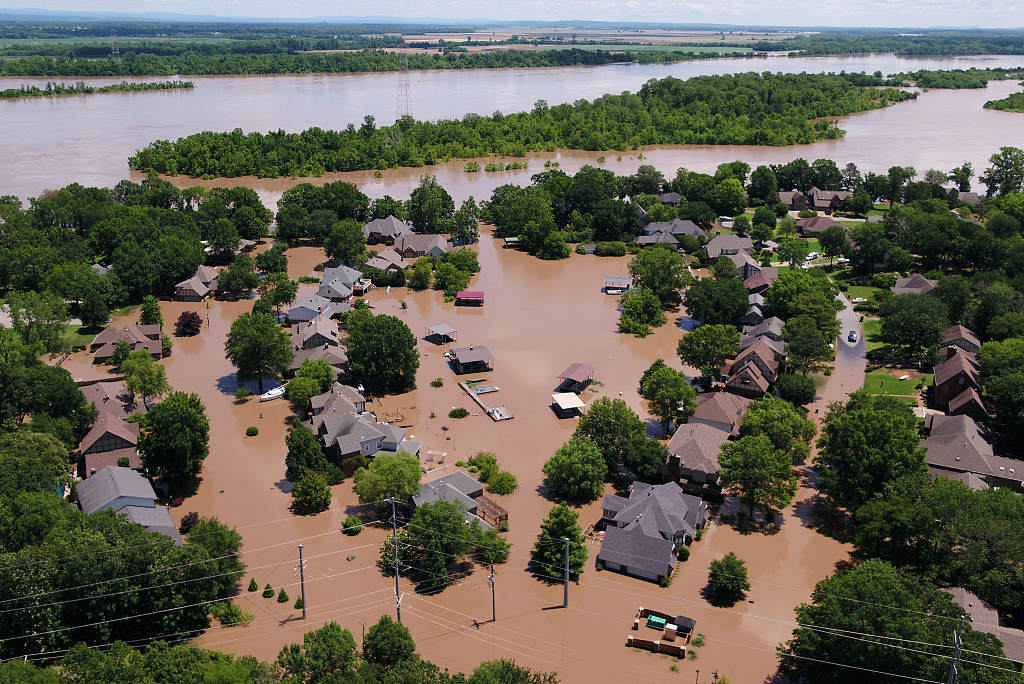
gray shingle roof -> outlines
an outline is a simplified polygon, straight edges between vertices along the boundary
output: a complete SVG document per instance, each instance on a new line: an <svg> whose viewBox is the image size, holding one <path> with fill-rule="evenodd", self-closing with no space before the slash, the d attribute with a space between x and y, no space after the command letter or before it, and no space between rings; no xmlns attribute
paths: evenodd
<svg viewBox="0 0 1024 684"><path fill-rule="evenodd" d="M166 507L150 507L126 506L121 512L127 514L129 521L142 525L148 532L160 533L173 539L176 545L183 545L183 541Z"/></svg>
<svg viewBox="0 0 1024 684"><path fill-rule="evenodd" d="M669 576L675 566L676 560L673 554L674 546L672 542L666 539L648 536L638 529L627 529L608 526L597 558L605 562L614 563L646 573L658 576Z"/></svg>
<svg viewBox="0 0 1024 684"><path fill-rule="evenodd" d="M117 509L116 503L120 499L144 499L153 500L157 498L152 486L146 478L139 473L131 469L112 466L102 470L77 485L76 490L82 510L88 514L113 506Z"/></svg>

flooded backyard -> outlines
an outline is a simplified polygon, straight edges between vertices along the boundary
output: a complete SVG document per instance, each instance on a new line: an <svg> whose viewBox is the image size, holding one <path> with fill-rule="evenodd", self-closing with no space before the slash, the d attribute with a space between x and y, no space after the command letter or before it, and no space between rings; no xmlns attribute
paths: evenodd
<svg viewBox="0 0 1024 684"><path fill-rule="evenodd" d="M817 532L806 489L770 530L742 530L716 517L669 588L593 568L600 537L589 539L590 561L579 583L570 586L570 609L562 610L562 584L549 585L533 576L527 567L530 550L551 503L543 495L541 465L575 430L575 419L559 420L548 404L559 373L575 361L596 366L595 384L581 396L587 403L602 395L622 398L642 416L648 416L637 391L639 375L658 357L681 369L674 351L681 332L678 313L646 340L617 333L618 299L601 293L604 276L626 275L628 259L573 255L566 261L546 262L501 247L501 242L484 236L479 246L482 273L470 285L486 292L484 308L453 307L437 291L373 290L367 296L376 313L398 316L417 335L422 356L417 391L368 404L380 417L402 415L398 422L427 450L447 452L444 466L424 476L425 481L453 472L455 461L488 450L520 480L514 495L496 498L510 514L511 559L496 571L497 622L484 624L491 617L489 573L480 567L438 596L422 596L403 578L402 620L409 626L423 656L450 670L469 671L482 660L507 656L536 669L558 671L563 682L614 681L638 675L655 682L692 681L698 668L702 679L715 670L736 682L761 682L775 670L775 648L794 629L792 607L809 598L813 585L847 557L847 547ZM237 527L245 539L246 579L286 589L292 600L284 605L255 593L237 600L257 616L250 626L211 630L197 642L210 648L272 660L283 646L332 619L359 635L365 625L395 611L393 580L377 570L378 547L391 525L370 527L354 538L340 533L347 507L356 503L350 480L335 487L331 510L313 517L295 517L289 512L290 486L284 479L284 438L291 415L286 401L234 403L235 371L224 358L223 344L233 318L251 308L251 302L163 303L165 325L171 325L183 310L196 310L210 321L195 338L176 338L173 354L164 362L174 389L201 394L211 420L211 444L198 491L173 513L176 518L192 510ZM501 390L485 397L489 405L505 405L516 417L510 421L494 423L458 387L441 348L423 340L424 327L444 322L458 329L458 345L488 345L496 359L487 381ZM708 639L696 662L679 661L680 673L669 670L675 660L624 646L639 606L692 617ZM731 550L748 562L752 587L748 600L730 608L714 608L702 596L709 562ZM291 278L310 274L323 257L322 249L304 247L289 250ZM296 570L300 542L307 560L307 620L290 605L299 592ZM75 377L96 377L107 373L80 352L64 364ZM579 509L582 527L601 519L599 502ZM446 418L451 407L469 408L471 415L459 421ZM259 427L258 437L244 437L249 425ZM444 387L430 388L430 380L441 377ZM303 286L300 298L316 286Z"/></svg>

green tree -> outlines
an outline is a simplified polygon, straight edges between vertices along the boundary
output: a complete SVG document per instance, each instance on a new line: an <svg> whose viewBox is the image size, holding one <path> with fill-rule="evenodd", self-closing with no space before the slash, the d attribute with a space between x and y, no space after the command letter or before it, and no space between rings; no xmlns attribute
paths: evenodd
<svg viewBox="0 0 1024 684"><path fill-rule="evenodd" d="M305 359L296 373L296 378L310 378L316 381L321 393L329 391L337 378L337 373L326 360L319 360Z"/></svg>
<svg viewBox="0 0 1024 684"><path fill-rule="evenodd" d="M366 242L361 225L353 219L348 219L334 225L324 244L326 254L329 259L350 264L355 262L356 257L363 253L366 247Z"/></svg>
<svg viewBox="0 0 1024 684"><path fill-rule="evenodd" d="M750 176L750 182L748 186L747 191L753 203L760 203L766 205L771 205L778 201L778 193L779 187L778 180L774 172L767 166L761 165L754 169Z"/></svg>
<svg viewBox="0 0 1024 684"><path fill-rule="evenodd" d="M411 192L408 208L408 216L415 230L422 232L433 234L451 233L454 226L454 218L455 206L454 201L448 193L437 181L434 175L425 175L420 178L419 186Z"/></svg>
<svg viewBox="0 0 1024 684"><path fill-rule="evenodd" d="M770 225L757 223L753 225L750 232L750 236L756 244L758 248L763 248L765 243L770 240L771 240L774 235L775 231Z"/></svg>
<svg viewBox="0 0 1024 684"><path fill-rule="evenodd" d="M533 672L529 668L517 665L513 660L499 659L500 660L485 661L475 668L467 680L467 684L559 684L559 680L554 672Z"/></svg>
<svg viewBox="0 0 1024 684"><path fill-rule="evenodd" d="M141 349L130 353L121 366L121 371L125 378L125 384L128 390L142 399L144 405L148 405L149 399L158 399L173 390L166 377L166 368L155 361L147 350Z"/></svg>
<svg viewBox="0 0 1024 684"><path fill-rule="evenodd" d="M265 251L258 253L255 258L255 262L258 269L263 272L268 274L273 273L287 273L288 267L288 258L285 252L287 247L283 243L279 243Z"/></svg>
<svg viewBox="0 0 1024 684"><path fill-rule="evenodd" d="M218 279L218 293L233 299L248 297L249 293L259 285L259 278L255 270L255 262L251 256L243 253L238 255L221 273Z"/></svg>
<svg viewBox="0 0 1024 684"><path fill-rule="evenodd" d="M808 456L810 452L809 444L817 432L815 425L807 419L804 413L785 400L772 397L766 397L753 403L743 418L740 434L744 436L765 436L772 442L773 446L791 456L793 462L798 462Z"/></svg>
<svg viewBox="0 0 1024 684"><path fill-rule="evenodd" d="M307 632L303 637L303 645L291 644L280 651L276 663L292 681L308 684L329 684L351 678L355 676L358 663L358 652L355 640L350 631L332 620L318 630Z"/></svg>
<svg viewBox="0 0 1024 684"><path fill-rule="evenodd" d="M718 278L716 274L716 279L701 278L688 287L684 296L684 304L689 315L702 323L702 327L732 324L749 310L749 293L738 278ZM728 263L735 268L730 259L723 259ZM718 262L724 262L721 257Z"/></svg>
<svg viewBox="0 0 1024 684"><path fill-rule="evenodd" d="M829 257L831 265L833 257L842 255L848 249L849 241L844 226L838 224L830 226L824 230L818 238L823 254Z"/></svg>
<svg viewBox="0 0 1024 684"><path fill-rule="evenodd" d="M292 411L303 417L311 409L310 398L322 394L319 384L315 379L307 377L297 377L288 383L286 392Z"/></svg>
<svg viewBox="0 0 1024 684"><path fill-rule="evenodd" d="M409 271L408 282L409 287L420 290L429 288L432 282L434 266L433 259L426 257L422 257L415 262L412 269Z"/></svg>
<svg viewBox="0 0 1024 684"><path fill-rule="evenodd" d="M20 431L0 435L0 511L6 502L13 500L21 494L42 493L52 494L55 490L71 483L68 450L52 435Z"/></svg>
<svg viewBox="0 0 1024 684"><path fill-rule="evenodd" d="M779 648L780 671L796 681L825 681L847 684L863 682L865 670L893 675L871 674L872 681L943 680L949 669L949 646L932 647L927 645L948 643L951 628L964 613L947 593L902 572L882 560L868 559L862 563L850 566L817 584L812 603L796 607L796 620L800 625L793 633L793 638ZM972 629L969 619L962 633L963 647L972 653L971 659L990 667L970 666L969 675L972 682L1012 682L1017 675L1003 671L1002 650L993 636ZM916 643L915 649L892 647L901 643ZM849 639L853 632L864 636ZM836 667L835 662L847 667Z"/></svg>
<svg viewBox="0 0 1024 684"><path fill-rule="evenodd" d="M818 444L819 452L813 461L820 472L821 487L833 501L853 511L883 490L886 484L902 477L925 469L924 450L919 447L916 418L908 406L897 398L883 395L870 395L860 391L852 393L846 405L836 403L830 404Z"/></svg>
<svg viewBox="0 0 1024 684"><path fill-rule="evenodd" d="M767 436L744 436L737 441L723 444L719 457L719 474L723 487L731 493L737 495L743 505L748 506L752 517L756 507L768 512L786 508L792 501L798 487L797 477L793 473L791 454L777 448Z"/></svg>
<svg viewBox="0 0 1024 684"><path fill-rule="evenodd" d="M353 381L363 384L370 393L378 395L410 391L416 387L416 374L420 361L415 337L407 325L396 317L386 315L370 316L354 327L350 323L348 339L346 343L350 370Z"/></svg>
<svg viewBox="0 0 1024 684"><path fill-rule="evenodd" d="M804 313L808 295L819 295L818 302L825 301L831 308L831 315L815 316L819 329L824 329L823 318L834 319L836 313L842 310L843 306L835 298L839 291L822 269L814 268L812 269L794 269L781 274L765 295L765 314L787 321L797 315Z"/></svg>
<svg viewBox="0 0 1024 684"><path fill-rule="evenodd" d="M597 446L604 458L609 470L614 469L616 465L622 462L629 445L636 437L645 436L645 427L643 422L624 400L603 396L593 400L579 420L573 437L590 440Z"/></svg>
<svg viewBox="0 0 1024 684"><path fill-rule="evenodd" d="M544 465L545 484L553 497L575 504L589 503L602 495L604 488L604 479L608 472L608 467L599 448L592 442L586 439L575 438L562 445Z"/></svg>
<svg viewBox="0 0 1024 684"><path fill-rule="evenodd" d="M228 219L217 219L210 228L208 239L210 249L212 254L218 257L227 257L233 254L239 247L241 243L241 238L235 225Z"/></svg>
<svg viewBox="0 0 1024 684"><path fill-rule="evenodd" d="M712 378L727 359L734 358L739 351L739 331L729 325L703 325L683 335L677 346L677 353L684 363L699 370L705 378Z"/></svg>
<svg viewBox="0 0 1024 684"><path fill-rule="evenodd" d="M306 515L319 513L329 509L331 502L332 494L326 478L315 470L307 470L296 484L292 494L292 510L299 515Z"/></svg>
<svg viewBox="0 0 1024 684"><path fill-rule="evenodd" d="M727 605L731 605L742 598L746 591L751 590L745 561L738 558L734 552L729 552L723 558L712 560L709 565L709 575L708 584L712 600Z"/></svg>
<svg viewBox="0 0 1024 684"><path fill-rule="evenodd" d="M687 380L685 373L668 367L662 362L660 366L651 368L642 380L640 387L640 394L648 403L648 411L661 420L663 433L668 434L673 420L677 420L696 408L696 391Z"/></svg>
<svg viewBox="0 0 1024 684"><path fill-rule="evenodd" d="M589 556L584 536L578 522L578 513L563 503L553 507L546 518L541 524L541 530L535 542L531 555L531 559L538 569L537 574L540 578L550 581L558 581L562 580L565 563L565 539L569 539L569 576L575 580L582 573Z"/></svg>
<svg viewBox="0 0 1024 684"><path fill-rule="evenodd" d="M874 205L871 195L863 188L857 188L852 196L845 199L841 205L844 210L859 216L866 216L873 209Z"/></svg>
<svg viewBox="0 0 1024 684"><path fill-rule="evenodd" d="M67 349L68 345L64 335L64 327L71 320L68 306L57 296L47 293L11 291L7 297L7 308L11 321L11 329L16 333L22 344L30 350L33 355L48 354L52 357L58 355Z"/></svg>
<svg viewBox="0 0 1024 684"><path fill-rule="evenodd" d="M395 454L380 454L373 459L367 468L361 468L356 471L354 477L354 490L361 504L380 502L393 496L397 502L406 503L420 490L420 482L422 473L418 459L409 453L400 451Z"/></svg>
<svg viewBox="0 0 1024 684"><path fill-rule="evenodd" d="M290 279L286 273L278 272L269 274L258 283L258 290L262 298L266 299L274 306L279 318L281 306L294 303L298 290L298 283Z"/></svg>
<svg viewBox="0 0 1024 684"><path fill-rule="evenodd" d="M644 437L636 437L630 444L627 449L624 460L625 464L633 473L638 481L648 483L661 484L661 472L669 457L669 452L667 446L657 440Z"/></svg>
<svg viewBox="0 0 1024 684"><path fill-rule="evenodd" d="M471 553L476 539L483 531L476 520L471 527L466 524L467 509L462 502L437 501L418 506L408 526L411 535L410 542L416 549L422 560L424 570L422 584L424 589L432 591L442 591L450 582L448 567Z"/></svg>
<svg viewBox="0 0 1024 684"><path fill-rule="evenodd" d="M366 662L378 665L385 669L390 669L415 658L415 644L407 628L400 623L395 622L387 615L383 615L377 623L369 628L363 642L363 657Z"/></svg>
<svg viewBox="0 0 1024 684"><path fill-rule="evenodd" d="M138 440L138 448L145 467L154 473L175 477L195 477L201 470L203 462L209 453L209 422L206 416L205 407L198 395L181 392L173 392L164 400L150 409L140 420L141 434Z"/></svg>
<svg viewBox="0 0 1024 684"><path fill-rule="evenodd" d="M186 543L204 548L209 558L213 577L218 586L218 596L227 596L234 590L243 577L246 566L242 559L243 539L236 529L223 523L216 517L204 517L187 532Z"/></svg>
<svg viewBox="0 0 1024 684"><path fill-rule="evenodd" d="M817 369L831 357L832 351L829 346L830 342L819 330L814 321L809 315L802 314L791 319L787 322L783 332L783 338L787 345L790 367L797 371L805 374Z"/></svg>
<svg viewBox="0 0 1024 684"><path fill-rule="evenodd" d="M971 180L974 175L973 166L969 161L965 161L960 167L956 167L949 172L948 176L948 180L954 183L960 193L970 192L971 188Z"/></svg>
<svg viewBox="0 0 1024 684"><path fill-rule="evenodd" d="M263 377L275 377L286 369L294 357L290 338L286 332L276 325L272 316L265 314L243 313L233 322L225 342L226 357L237 369L239 380L257 380L259 384L259 392L263 391Z"/></svg>
<svg viewBox="0 0 1024 684"><path fill-rule="evenodd" d="M110 311L108 306L102 295L96 290L91 290L86 293L79 310L79 315L84 325L89 328L94 329L99 329L105 326L109 319Z"/></svg>
<svg viewBox="0 0 1024 684"><path fill-rule="evenodd" d="M1024 190L1024 150L1015 147L1003 146L998 153L994 153L988 160L991 165L978 179L986 186L988 196L1002 196Z"/></svg>
<svg viewBox="0 0 1024 684"><path fill-rule="evenodd" d="M945 304L939 299L928 295L914 294L903 294L887 298L878 309L881 318L880 335L882 341L889 345L898 357L907 359L916 358L925 350L938 346L942 333L949 327L948 310Z"/></svg>
<svg viewBox="0 0 1024 684"><path fill-rule="evenodd" d="M657 296L663 307L681 303L680 291L686 288L692 280L683 257L674 250L663 246L655 246L644 249L631 260L628 267L629 274L633 278L635 286L648 289Z"/></svg>
<svg viewBox="0 0 1024 684"><path fill-rule="evenodd" d="M140 310L140 325L163 325L163 318L159 300L154 296L148 295L143 298Z"/></svg>
<svg viewBox="0 0 1024 684"><path fill-rule="evenodd" d="M620 331L640 337L646 337L651 331L651 327L658 327L666 323L666 317L662 310L660 300L653 292L643 287L639 287L631 289L622 296L622 310L618 326Z"/></svg>
<svg viewBox="0 0 1024 684"><path fill-rule="evenodd" d="M298 481L307 470L313 470L323 473L327 471L328 462L316 434L309 427L301 426L293 429L285 437L287 452L285 459L286 470L285 478L294 483Z"/></svg>
<svg viewBox="0 0 1024 684"><path fill-rule="evenodd" d="M781 240L777 251L780 259L790 262L791 267L801 267L810 251L807 243L802 238L786 238Z"/></svg>

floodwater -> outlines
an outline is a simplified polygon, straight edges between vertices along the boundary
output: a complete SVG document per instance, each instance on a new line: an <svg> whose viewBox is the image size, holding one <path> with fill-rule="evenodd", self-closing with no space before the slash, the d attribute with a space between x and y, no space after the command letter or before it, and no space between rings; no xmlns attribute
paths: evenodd
<svg viewBox="0 0 1024 684"><path fill-rule="evenodd" d="M469 671L484 659L508 657L536 669L557 671L566 683L618 681L638 675L655 683L719 672L738 682L761 682L776 669L775 648L793 630L793 607L808 599L814 583L832 572L836 562L847 558L847 547L812 530L811 489L802 489L797 506L782 513L777 530L742 532L716 517L668 590L644 581L593 569L599 545L588 541L591 560L579 584L570 585L569 610L561 609L563 587L538 581L527 569L530 548L552 503L543 498L541 465L573 432L576 420L559 420L548 406L560 372L574 361L597 366L595 385L582 396L588 403L599 396L620 397L646 418L637 387L640 374L658 356L682 369L674 350L680 334L680 314L645 340L617 333L618 299L600 292L605 275L625 275L628 259L573 255L566 261L546 262L501 247L501 242L484 236L479 248L482 273L470 285L487 293L484 308L456 308L435 291L372 290L368 298L377 313L398 316L421 339L426 326L444 322L458 328L458 345L488 345L496 358L494 371L485 375L500 391L483 397L492 406L503 405L515 414L514 420L495 424L461 391L438 346L420 340L419 390L370 405L382 419L391 415L430 451L446 451L445 466L425 476L426 481L454 471L454 461L488 450L519 479L520 489L510 497L495 497L510 513L511 560L496 570L496 622L491 625L490 587L483 567L438 596L422 596L403 578L402 620L409 626L423 656L450 670ZM173 515L195 510L237 527L245 539L247 578L287 590L290 600L284 605L255 593L237 600L257 616L249 627L213 628L197 642L203 646L268 659L309 630L335 619L358 636L383 613L395 614L394 583L374 566L386 528L368 528L353 538L339 532L348 507L356 503L349 481L335 487L331 511L310 518L290 515L289 485L284 479L284 439L289 413L286 401L234 403L235 375L223 354L223 343L233 317L250 308L250 301L202 303L164 302L164 318L170 326L183 309L197 310L210 321L196 338L177 339L173 353L165 362L172 387L202 395L211 421L211 452L203 467L201 487ZM668 669L676 660L625 647L634 614L641 605L695 618L708 641L696 662L679 662L680 674ZM753 586L747 601L730 608L714 608L701 597L709 562L731 551L747 561ZM290 276L310 275L323 256L319 248L290 249ZM299 592L296 570L300 542L306 557L308 620L291 607ZM95 377L106 372L79 352L65 364L76 377ZM582 527L600 520L599 502L580 509ZM461 405L472 412L466 420L447 419L448 410ZM244 437L248 425L260 427L257 437ZM445 382L441 389L428 385L437 376Z"/></svg>
<svg viewBox="0 0 1024 684"><path fill-rule="evenodd" d="M0 101L4 135L0 137L0 193L28 198L69 183L111 187L128 175L127 157L156 139L174 139L204 130L299 131L315 126L334 129L361 123L367 114L383 124L394 121L398 74L338 74L190 77L197 85L193 91L161 91ZM712 172L719 162L741 158L752 164L786 161L799 156L832 158L842 164L854 162L863 170L883 171L895 164L947 170L967 160L979 170L1001 145L1024 145L1023 129L1016 114L981 109L983 102L1017 91L1016 82L995 82L980 91L934 91L890 109L845 118L846 139L797 148L693 147L645 153L649 162L671 177L679 166ZM628 64L597 67L412 72L413 115L421 119L461 118L467 113L515 112L531 109L538 98L553 104L628 90L634 92L650 79L757 71L810 72L882 72L1022 65L1024 58L1008 56L954 57L898 57L891 54L786 58L713 59L670 64ZM386 173L383 182L368 182L367 194L382 193L384 184L395 194L426 170L440 174L453 195L487 197L495 185L506 182L526 183L536 168L514 174L463 174L462 163ZM289 181L230 180L250 184L272 202ZM583 163L593 163L600 152L556 156L569 173ZM45 86L46 79L2 78L0 89L29 84ZM631 154L624 155L622 164L607 162L619 173L632 173ZM121 79L82 79L95 86ZM179 178L180 185L196 185L193 179Z"/></svg>

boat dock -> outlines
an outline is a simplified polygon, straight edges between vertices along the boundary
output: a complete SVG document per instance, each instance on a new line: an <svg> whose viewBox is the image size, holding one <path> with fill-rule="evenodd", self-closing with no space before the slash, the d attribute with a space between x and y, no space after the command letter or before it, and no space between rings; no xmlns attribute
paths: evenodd
<svg viewBox="0 0 1024 684"><path fill-rule="evenodd" d="M484 410L486 414L496 421L501 421L513 419L514 415L504 407L490 408L480 397L481 392L477 389L471 388L466 382L458 382L459 385L473 400L477 404ZM498 388L487 388L488 392L498 391Z"/></svg>

